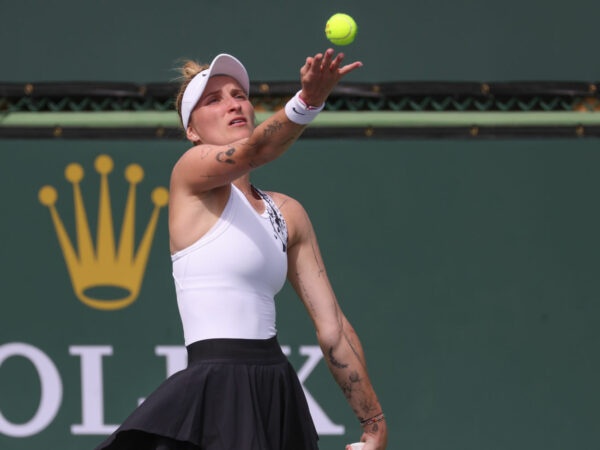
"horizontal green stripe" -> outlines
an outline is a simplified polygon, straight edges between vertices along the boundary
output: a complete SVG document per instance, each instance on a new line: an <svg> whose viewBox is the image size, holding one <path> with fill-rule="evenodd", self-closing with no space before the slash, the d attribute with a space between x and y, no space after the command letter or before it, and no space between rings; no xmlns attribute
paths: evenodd
<svg viewBox="0 0 600 450"><path fill-rule="evenodd" d="M408 112L354 111L321 112L311 125L317 127L452 127L488 126L559 126L600 125L600 112ZM0 127L151 127L179 127L178 116L173 112L132 112L116 111L114 112L15 112L0 115ZM260 123L273 113L257 113L257 119Z"/></svg>

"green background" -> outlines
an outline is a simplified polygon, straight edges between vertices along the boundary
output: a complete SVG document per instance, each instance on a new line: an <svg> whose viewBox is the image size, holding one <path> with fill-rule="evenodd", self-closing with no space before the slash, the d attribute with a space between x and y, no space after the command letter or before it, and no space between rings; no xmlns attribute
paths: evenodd
<svg viewBox="0 0 600 450"><path fill-rule="evenodd" d="M329 46L324 35L325 21L335 12L345 12L355 17L359 28L355 43L343 49L350 59L361 59L365 67L350 78L354 81L440 80L508 81L513 80L564 80L597 81L599 67L596 33L600 4L594 0L549 1L533 0L404 0L337 0L329 1L233 0L226 3L208 0L174 0L167 2L151 0L64 0L56 2L0 0L0 43L3 59L0 69L0 81L94 80L148 82L169 80L178 76L172 69L182 57L197 58L206 63L220 52L235 54L246 64L252 80L295 80L304 58Z"/></svg>
<svg viewBox="0 0 600 450"><path fill-rule="evenodd" d="M334 287L344 310L362 338L372 379L387 414L391 449L438 450L533 450L595 449L600 439L598 428L599 269L598 144L596 140L435 140L363 141L301 139L283 158L255 172L254 183L265 189L285 192L301 201L311 215ZM347 81L459 80L597 80L600 67L594 35L600 4L592 1L554 2L521 1L307 2L111 1L0 1L1 81L170 81L178 58L189 57L207 61L224 50L242 59L254 80L296 80L305 57L327 47L322 30L328 16L340 10L354 15L360 27L356 43L344 49L350 59L360 59L366 64ZM187 147L186 142L62 140L0 140L0 188L4 207L0 223L2 291L0 343L27 342L45 352L59 368L64 390L62 405L54 421L40 433L23 439L0 435L0 448L10 450L56 449L77 450L94 448L102 436L72 436L70 426L81 422L80 359L68 354L71 345L113 345L115 354L104 359L105 423L117 423L164 378L164 360L154 355L154 346L182 344L173 287L167 237L166 211L162 209L139 300L126 309L110 313L89 309L74 296L48 212L37 200L38 188L49 183L59 190L58 210L72 232L72 198L62 171L69 162L80 162L86 170L84 194L92 224L98 192L93 160L105 152L116 161L111 181L115 222L119 224L125 190L122 171L128 163L138 162L147 174L137 193L138 237L151 211L150 193L155 186L167 186L172 164ZM35 373L23 358L12 358L0 366L0 414L15 423L26 422L36 410L40 387ZM346 426L345 436L322 436L322 449L337 449L359 438L359 427L322 361L305 384L334 422ZM280 342L292 348L291 363L300 368L299 346L316 344L310 320L288 286L277 299Z"/></svg>
<svg viewBox="0 0 600 450"><path fill-rule="evenodd" d="M255 172L254 181L263 188L283 190L301 201L311 214L334 287L346 314L358 330L366 350L370 373L389 419L390 448L439 449L593 449L598 441L597 421L598 387L598 260L600 215L597 206L599 155L594 141L525 141L495 142L417 141L367 142L302 140L280 160ZM2 141L1 185L5 212L0 228L2 238L3 312L0 316L0 336L3 342L27 342L45 351L60 369L65 391L62 408L52 425L36 436L19 439L0 436L0 447L18 450L45 447L69 449L92 448L99 438L69 435L69 426L81 421L79 359L68 354L69 345L114 345L114 354L104 360L106 424L117 422L164 378L164 361L154 355L154 345L181 345L180 329L171 277L165 214L160 219L140 297L131 307L115 312L92 311L73 296L47 209L36 201L39 186L52 183L59 192L58 208L67 225L72 210L69 184L62 179L65 165L76 160L86 168L84 191L90 217L94 216L98 182L92 167L96 154L107 153L116 161L111 183L116 224L126 188L120 174L127 163L139 162L147 174L138 192L138 224L143 227L150 211L149 192L158 185L167 186L170 167L185 146L184 142L52 141ZM0 370L0 411L14 423L27 422L37 407L36 376L13 357ZM305 384L335 423L346 425L346 436L323 436L322 448L338 448L358 437L358 426L322 362ZM277 299L280 341L293 348L292 361L299 368L298 346L316 344L313 330L299 301L287 286Z"/></svg>

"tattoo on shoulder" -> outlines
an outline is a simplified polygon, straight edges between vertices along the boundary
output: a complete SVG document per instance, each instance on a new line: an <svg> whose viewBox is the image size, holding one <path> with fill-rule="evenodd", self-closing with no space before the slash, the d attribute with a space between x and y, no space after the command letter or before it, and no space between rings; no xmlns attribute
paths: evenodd
<svg viewBox="0 0 600 450"><path fill-rule="evenodd" d="M217 153L216 158L217 161L228 164L235 164L235 162L232 158L236 150L233 146L226 151Z"/></svg>
<svg viewBox="0 0 600 450"><path fill-rule="evenodd" d="M333 365L337 368L344 369L342 368L346 368L349 366L346 364L344 364L336 359L333 355L333 348L330 348L328 353L329 359L332 365Z"/></svg>

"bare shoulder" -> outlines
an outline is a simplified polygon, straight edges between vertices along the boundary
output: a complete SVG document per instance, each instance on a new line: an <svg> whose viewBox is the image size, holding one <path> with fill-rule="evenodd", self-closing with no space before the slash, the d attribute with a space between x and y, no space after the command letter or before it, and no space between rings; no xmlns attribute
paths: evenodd
<svg viewBox="0 0 600 450"><path fill-rule="evenodd" d="M285 216L289 215L294 216L298 214L305 215L306 211L303 206L300 202L289 195L277 192L267 191L266 193L272 198L275 204L284 215Z"/></svg>

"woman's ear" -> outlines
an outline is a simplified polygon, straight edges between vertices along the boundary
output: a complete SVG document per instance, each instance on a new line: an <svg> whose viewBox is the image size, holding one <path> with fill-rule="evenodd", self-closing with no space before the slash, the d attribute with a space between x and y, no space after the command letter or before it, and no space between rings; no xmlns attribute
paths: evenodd
<svg viewBox="0 0 600 450"><path fill-rule="evenodd" d="M187 129L186 130L186 138L197 146L200 142L200 138L197 133L193 130L191 125L188 125Z"/></svg>

